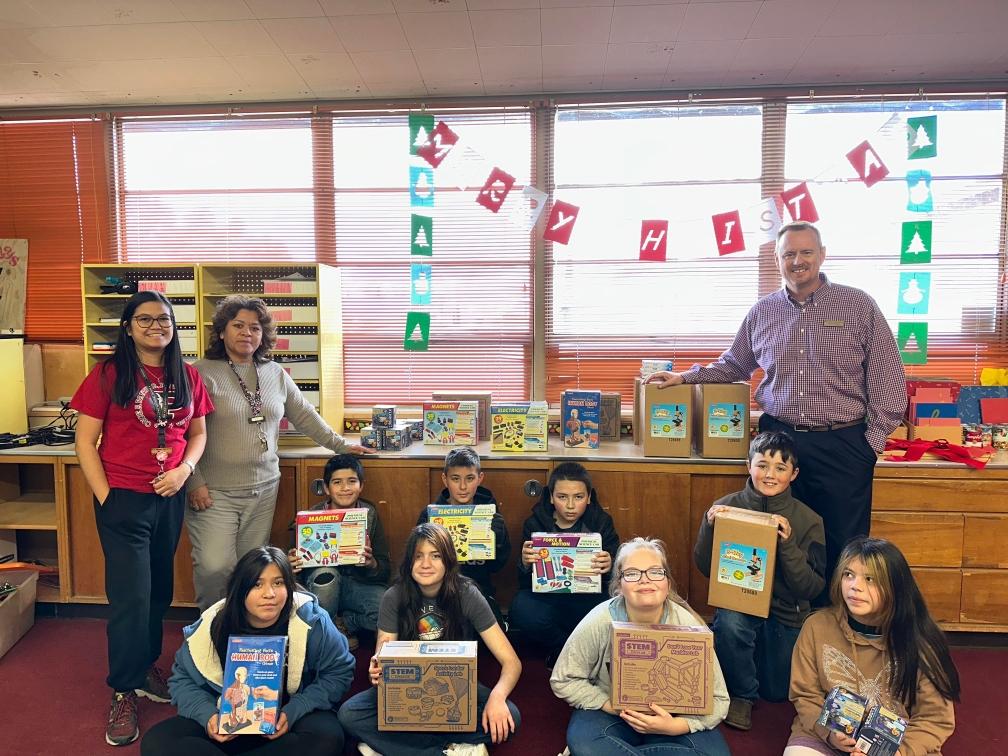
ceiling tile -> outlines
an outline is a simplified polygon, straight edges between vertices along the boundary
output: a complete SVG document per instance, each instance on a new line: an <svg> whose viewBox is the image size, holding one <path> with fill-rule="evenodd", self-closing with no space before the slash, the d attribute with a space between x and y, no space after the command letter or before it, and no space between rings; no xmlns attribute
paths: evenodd
<svg viewBox="0 0 1008 756"><path fill-rule="evenodd" d="M631 42L657 42L676 39L685 15L686 5L667 5L665 6L639 6L619 7L613 9L611 30L609 38L610 43Z"/></svg>
<svg viewBox="0 0 1008 756"><path fill-rule="evenodd" d="M542 83L541 78L519 79L511 79L504 81L494 81L492 82L484 81L484 90L486 94L491 95L510 94L514 95L521 94L534 94L542 92Z"/></svg>
<svg viewBox="0 0 1008 756"><path fill-rule="evenodd" d="M329 16L357 15L362 14L395 13L395 8L391 0L318 0L324 11Z"/></svg>
<svg viewBox="0 0 1008 756"><path fill-rule="evenodd" d="M512 79L533 80L540 83L542 72L542 52L540 46L508 46L506 47L481 47L477 50L482 75L485 85L492 83L498 85Z"/></svg>
<svg viewBox="0 0 1008 756"><path fill-rule="evenodd" d="M480 68L475 49L467 48L460 49L422 50L414 51L414 58L424 81L429 85L433 81L448 82L474 82L479 85L481 77Z"/></svg>
<svg viewBox="0 0 1008 756"><path fill-rule="evenodd" d="M763 68L756 72L740 69L725 72L721 81L721 86L740 87L767 86L777 86L786 83L792 69L767 69Z"/></svg>
<svg viewBox="0 0 1008 756"><path fill-rule="evenodd" d="M836 5L819 28L816 36L859 36L882 35L899 28L902 24L902 18L906 11L907 0L892 0L880 3L875 0L845 0Z"/></svg>
<svg viewBox="0 0 1008 756"><path fill-rule="evenodd" d="M614 0L540 0L540 4L542 9L553 8L566 8L589 7L612 7Z"/></svg>
<svg viewBox="0 0 1008 756"><path fill-rule="evenodd" d="M734 59L741 42L740 40L711 40L707 41L679 41L675 43L670 65L678 70L699 70L726 69Z"/></svg>
<svg viewBox="0 0 1008 756"><path fill-rule="evenodd" d="M307 89L307 84L285 55L239 55L226 58L241 79L245 88L271 89L278 91L295 91Z"/></svg>
<svg viewBox="0 0 1008 756"><path fill-rule="evenodd" d="M161 0L89 0L85 2L78 0L32 0L31 7L43 17L47 26L81 26L111 24L132 24L185 21L184 17L172 3Z"/></svg>
<svg viewBox="0 0 1008 756"><path fill-rule="evenodd" d="M790 40L788 44L782 44L779 39L764 38L742 40L738 47L733 60L729 64L730 68L742 72L748 71L756 75L766 70L789 71L798 61L807 47L815 45L813 39L799 40Z"/></svg>
<svg viewBox="0 0 1008 756"><path fill-rule="evenodd" d="M543 78L574 77L581 76L597 79L601 78L607 46L603 44L591 44L589 45L543 45L542 50L542 64Z"/></svg>
<svg viewBox="0 0 1008 756"><path fill-rule="evenodd" d="M748 38L793 38L799 41L813 37L818 29L822 26L834 8L838 5L837 0L766 0L760 8L754 22L748 32Z"/></svg>
<svg viewBox="0 0 1008 756"><path fill-rule="evenodd" d="M230 21L196 22L193 25L206 39L218 53L224 56L275 53L281 51L258 20L237 20Z"/></svg>
<svg viewBox="0 0 1008 756"><path fill-rule="evenodd" d="M683 24L679 33L679 38L685 40L701 40L740 39L745 38L755 18L761 4L760 0L748 0L744 2L725 2L692 4L688 6Z"/></svg>
<svg viewBox="0 0 1008 756"><path fill-rule="evenodd" d="M230 20L249 19L254 17L245 0L170 0L186 20L195 21Z"/></svg>
<svg viewBox="0 0 1008 756"><path fill-rule="evenodd" d="M34 8L32 3L28 0L6 0L0 4L0 29L32 27L45 26L49 22L44 14Z"/></svg>
<svg viewBox="0 0 1008 756"><path fill-rule="evenodd" d="M255 17L260 19L281 18L312 17L324 16L324 12L318 0L245 0L250 9Z"/></svg>
<svg viewBox="0 0 1008 756"><path fill-rule="evenodd" d="M415 50L424 49L475 47L473 35L467 12L444 12L442 13L400 13L399 18L411 48Z"/></svg>
<svg viewBox="0 0 1008 756"><path fill-rule="evenodd" d="M543 76L542 91L551 92L576 92L599 91L603 87L603 76L582 76Z"/></svg>
<svg viewBox="0 0 1008 756"><path fill-rule="evenodd" d="M625 6L656 5L685 5L689 4L690 0L615 0L614 4L616 7ZM698 3L701 0L691 0Z"/></svg>
<svg viewBox="0 0 1008 756"><path fill-rule="evenodd" d="M51 59L50 53L39 49L38 47L31 43L29 36L21 29L2 29L0 33L0 62L21 63L27 63L47 61Z"/></svg>
<svg viewBox="0 0 1008 756"><path fill-rule="evenodd" d="M1008 3L998 0L974 0L970 2L948 2L948 0L913 0L913 2L903 2L905 11L901 16L900 25L893 30L906 34L926 34L972 32L984 32L992 30L1003 30L1008 24Z"/></svg>
<svg viewBox="0 0 1008 756"><path fill-rule="evenodd" d="M432 80L425 80L425 87L427 92L432 95L447 96L481 96L485 94L485 90L481 81L466 79L436 79Z"/></svg>
<svg viewBox="0 0 1008 756"><path fill-rule="evenodd" d="M125 65L117 61L103 61L92 63L70 64L68 69L73 77L80 81L83 89L108 89L134 92L139 97L165 90L180 91L190 87L206 87L215 86L230 88L241 85L240 77L222 57L204 58L134 60Z"/></svg>
<svg viewBox="0 0 1008 756"><path fill-rule="evenodd" d="M543 9L541 13L542 35L543 45L583 44L593 42L608 42L613 9L609 7L589 7L587 8L567 8Z"/></svg>
<svg viewBox="0 0 1008 756"><path fill-rule="evenodd" d="M350 52L366 51L399 50L408 49L408 43L396 15L391 14L364 15L331 17L330 22L344 46Z"/></svg>
<svg viewBox="0 0 1008 756"><path fill-rule="evenodd" d="M664 74L632 74L628 73L618 74L611 74L607 71L603 79L603 89L609 91L637 91L658 89L662 87L664 79Z"/></svg>
<svg viewBox="0 0 1008 756"><path fill-rule="evenodd" d="M25 94L35 92L41 93L54 92L71 92L79 89L80 85L63 66L55 66L51 64L0 64L0 92L7 94Z"/></svg>
<svg viewBox="0 0 1008 756"><path fill-rule="evenodd" d="M135 60L185 58L212 56L218 53L195 28L191 23L174 24L149 24L46 28L29 30L26 34L29 42L50 58L58 60Z"/></svg>
<svg viewBox="0 0 1008 756"><path fill-rule="evenodd" d="M261 24L277 46L285 52L343 52L344 48L338 36L327 18L314 18L310 19L280 19L264 20Z"/></svg>
<svg viewBox="0 0 1008 756"><path fill-rule="evenodd" d="M695 90L699 88L715 88L723 86L725 76L723 70L719 69L680 71L676 70L673 62L666 74L663 84L664 87L680 90Z"/></svg>
<svg viewBox="0 0 1008 756"><path fill-rule="evenodd" d="M407 13L429 13L452 12L466 12L467 8L465 0L393 0L393 2L396 12L400 14Z"/></svg>
<svg viewBox="0 0 1008 756"><path fill-rule="evenodd" d="M477 10L493 10L516 9L538 9L540 6L539 0L467 0L467 6L470 12Z"/></svg>
<svg viewBox="0 0 1008 756"><path fill-rule="evenodd" d="M362 78L348 54L344 53L308 53L288 56L290 63L314 92L324 91L328 93L338 92L347 95L357 93L366 95L367 91Z"/></svg>
<svg viewBox="0 0 1008 756"><path fill-rule="evenodd" d="M540 14L538 10L525 9L527 10L504 10L470 11L469 16L476 47L486 47L508 45L539 45L541 41Z"/></svg>
<svg viewBox="0 0 1008 756"><path fill-rule="evenodd" d="M372 80L380 82L394 82L409 81L420 83L422 80L412 52L408 51L357 52L351 54L351 58L362 79L370 84Z"/></svg>
<svg viewBox="0 0 1008 756"><path fill-rule="evenodd" d="M608 45L604 71L607 78L616 75L631 75L635 74L663 76L671 58L673 46L671 42L666 44L649 42L643 43L612 44Z"/></svg>

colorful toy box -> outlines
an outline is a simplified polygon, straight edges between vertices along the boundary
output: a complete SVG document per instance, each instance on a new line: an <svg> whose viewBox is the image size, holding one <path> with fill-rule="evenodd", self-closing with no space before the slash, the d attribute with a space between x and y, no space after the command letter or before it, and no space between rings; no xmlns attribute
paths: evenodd
<svg viewBox="0 0 1008 756"><path fill-rule="evenodd" d="M459 562L494 560L496 553L495 535L492 529L492 520L496 510L496 504L443 505L439 504L432 504L427 507L429 521L444 526L451 535Z"/></svg>
<svg viewBox="0 0 1008 756"><path fill-rule="evenodd" d="M600 413L601 407L601 391L569 390L561 392L561 434L564 448L599 448Z"/></svg>
<svg viewBox="0 0 1008 756"><path fill-rule="evenodd" d="M534 532L532 536L532 547L537 553L538 559L532 566L532 589L534 593L553 593L564 594L587 593L601 593L602 577L592 569L592 560L595 554L602 550L601 534L595 533L556 533Z"/></svg>
<svg viewBox="0 0 1008 756"><path fill-rule="evenodd" d="M491 406L491 450L520 452L547 451L548 447L547 429L548 407L546 401L503 404L495 404Z"/></svg>
<svg viewBox="0 0 1008 756"><path fill-rule="evenodd" d="M384 644L376 657L381 668L382 682L377 688L378 700L378 731L421 731L474 732L477 727L477 643L473 641L452 642L432 641L389 641Z"/></svg>
<svg viewBox="0 0 1008 756"><path fill-rule="evenodd" d="M492 401L492 393L488 391L468 391L462 392L438 391L431 394L432 401L477 401L479 406L478 429L478 441L485 441L490 439L490 408Z"/></svg>
<svg viewBox="0 0 1008 756"><path fill-rule="evenodd" d="M841 686L837 686L827 694L817 723L821 726L834 730L853 738L856 734L863 720L867 706L867 699Z"/></svg>
<svg viewBox="0 0 1008 756"><path fill-rule="evenodd" d="M855 738L856 742L856 749L868 756L895 756L904 737L907 725L907 721L890 710L877 703L868 710Z"/></svg>
<svg viewBox="0 0 1008 756"><path fill-rule="evenodd" d="M377 450L383 449L383 436L380 429L377 429L369 424L361 429L360 443L364 447Z"/></svg>
<svg viewBox="0 0 1008 756"><path fill-rule="evenodd" d="M692 453L692 439L693 435L692 410L693 393L692 386L686 385L673 386L661 389L654 384L641 384L638 406L641 417L634 420L641 425L641 438L644 456L677 457L690 457Z"/></svg>
<svg viewBox="0 0 1008 756"><path fill-rule="evenodd" d="M423 407L423 443L429 445L455 446L462 445L476 446L478 438L478 403L474 401L446 401L444 402L424 402Z"/></svg>
<svg viewBox="0 0 1008 756"><path fill-rule="evenodd" d="M223 675L223 686L219 702L218 734L225 735L251 734L256 735L272 735L275 731L282 692L283 670L287 640L287 636L251 636L247 637L229 636Z"/></svg>
<svg viewBox="0 0 1008 756"><path fill-rule="evenodd" d="M375 428L391 428L395 426L396 422L396 407L393 405L375 405L372 409L372 426Z"/></svg>
<svg viewBox="0 0 1008 756"><path fill-rule="evenodd" d="M411 445L412 441L411 426L407 423L401 422L397 422L395 426L391 428L382 428L378 430L382 438L382 449L386 451L401 451Z"/></svg>
<svg viewBox="0 0 1008 756"><path fill-rule="evenodd" d="M363 564L367 529L367 508L348 508L344 509L313 510L297 512L295 520L298 553L302 560L303 567L354 565Z"/></svg>
<svg viewBox="0 0 1008 756"><path fill-rule="evenodd" d="M777 543L777 526L770 513L731 508L718 514L714 522L708 604L764 618L769 616L772 593Z"/></svg>

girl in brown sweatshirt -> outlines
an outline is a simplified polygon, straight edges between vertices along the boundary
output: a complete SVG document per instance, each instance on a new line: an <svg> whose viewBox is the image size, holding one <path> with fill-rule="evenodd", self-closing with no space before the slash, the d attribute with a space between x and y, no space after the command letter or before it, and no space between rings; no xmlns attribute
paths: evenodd
<svg viewBox="0 0 1008 756"><path fill-rule="evenodd" d="M869 699L870 704L880 703L907 720L907 728L898 756L937 756L954 730L953 702L959 699L960 683L944 634L932 620L904 556L891 542L860 536L849 543L840 556L831 584L832 606L810 616L802 628L792 656L790 698L797 712L784 756L845 753L862 756L853 738L816 724L826 695L839 684Z"/></svg>

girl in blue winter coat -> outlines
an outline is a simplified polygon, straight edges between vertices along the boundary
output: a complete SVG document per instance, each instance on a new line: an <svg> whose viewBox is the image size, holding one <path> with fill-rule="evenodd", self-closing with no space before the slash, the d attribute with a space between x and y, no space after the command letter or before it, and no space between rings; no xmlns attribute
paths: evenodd
<svg viewBox="0 0 1008 756"><path fill-rule="evenodd" d="M286 554L274 547L258 547L245 554L238 562L228 582L227 597L208 608L196 622L184 630L185 642L176 654L169 687L179 715L153 726L143 738L141 752L146 756L186 753L190 756L242 753L275 756L320 756L342 752L344 736L334 709L351 684L355 664L345 637L337 631L330 618L311 594L296 591L294 577ZM223 682L223 660L230 635L286 635L288 639L285 671L275 735L218 735L218 708Z"/></svg>

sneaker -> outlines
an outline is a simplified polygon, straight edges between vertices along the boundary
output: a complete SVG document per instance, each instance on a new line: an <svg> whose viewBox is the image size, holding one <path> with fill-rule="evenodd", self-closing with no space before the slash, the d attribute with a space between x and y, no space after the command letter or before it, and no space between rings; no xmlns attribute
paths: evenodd
<svg viewBox="0 0 1008 756"><path fill-rule="evenodd" d="M382 756L382 755L363 742L359 742L357 746L358 752L364 756Z"/></svg>
<svg viewBox="0 0 1008 756"><path fill-rule="evenodd" d="M724 723L738 730L750 730L752 725L751 714L753 705L753 701L733 696L730 699L729 709Z"/></svg>
<svg viewBox="0 0 1008 756"><path fill-rule="evenodd" d="M346 637L348 642L348 647L351 652L356 651L359 646L359 641L356 635L350 634L343 618L339 616L334 618L334 623L338 631Z"/></svg>
<svg viewBox="0 0 1008 756"><path fill-rule="evenodd" d="M142 688L138 688L134 691L137 696L142 696L159 703L170 703L171 699L171 695L165 674L157 666L153 665L148 671Z"/></svg>
<svg viewBox="0 0 1008 756"><path fill-rule="evenodd" d="M449 744L444 751L445 756L489 756L489 752L485 744L455 743L457 744Z"/></svg>
<svg viewBox="0 0 1008 756"><path fill-rule="evenodd" d="M105 735L106 742L113 746L122 746L131 743L137 739L139 734L137 702L137 695L132 692L117 692L113 694Z"/></svg>
<svg viewBox="0 0 1008 756"><path fill-rule="evenodd" d="M564 751L558 754L557 756L571 756L570 750L569 747L565 747Z"/></svg>

